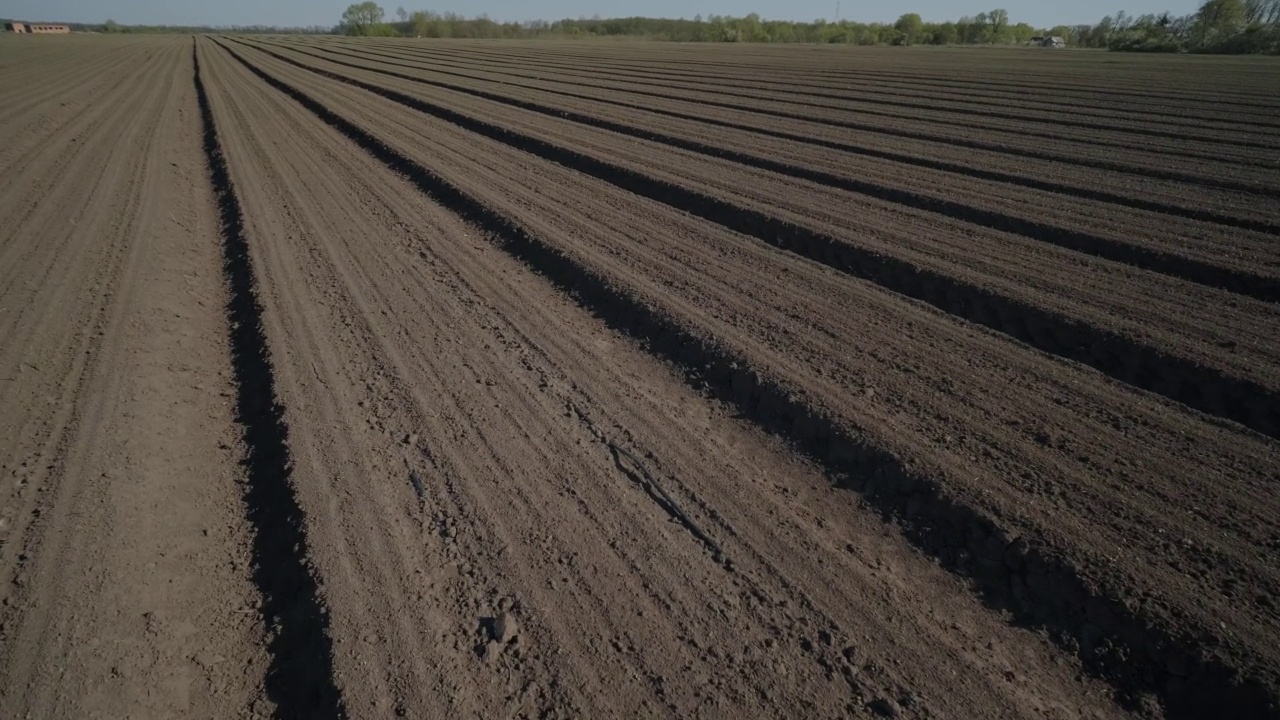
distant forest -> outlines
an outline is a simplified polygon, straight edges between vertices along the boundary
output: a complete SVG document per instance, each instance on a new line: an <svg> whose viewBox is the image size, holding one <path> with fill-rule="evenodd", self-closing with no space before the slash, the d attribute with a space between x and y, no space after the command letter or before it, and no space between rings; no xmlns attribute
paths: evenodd
<svg viewBox="0 0 1280 720"><path fill-rule="evenodd" d="M1168 13L1131 16L1122 11L1093 24L1067 25L1045 28L1011 22L1007 10L997 9L947 22L926 22L916 13L903 14L895 23L862 23L845 20L801 22L763 19L755 13L742 17L712 15L690 19L620 18L567 19L556 21L497 22L484 15L471 19L456 14L398 8L390 18L382 7L371 0L349 6L337 26L294 28L263 26L193 27L122 25L109 20L101 24L70 24L73 30L109 33L208 32L316 34L491 39L578 38L623 38L684 42L800 43L860 45L1015 45L1031 43L1033 38L1061 37L1068 46L1142 52L1258 53L1280 54L1280 0L1206 0L1196 12L1181 17Z"/></svg>
<svg viewBox="0 0 1280 720"><path fill-rule="evenodd" d="M499 23L484 16L470 19L454 14L398 9L390 21L381 7L371 0L349 6L336 31L351 35L389 35L442 38L618 37L680 42L827 43L858 45L1024 45L1039 37L1061 37L1068 46L1154 52L1280 53L1280 0L1206 0L1197 12L1181 17L1168 13L1131 16L1122 11L1093 24L1037 28L1026 23L1012 23L1006 10L996 9L952 22L929 23L914 13L903 14L894 24L818 20L811 22L766 20L754 13L741 18L715 15L691 19L621 18Z"/></svg>

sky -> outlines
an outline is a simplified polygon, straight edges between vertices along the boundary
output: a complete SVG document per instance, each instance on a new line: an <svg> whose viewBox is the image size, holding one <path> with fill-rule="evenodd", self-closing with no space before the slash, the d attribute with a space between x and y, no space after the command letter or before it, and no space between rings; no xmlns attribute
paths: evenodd
<svg viewBox="0 0 1280 720"><path fill-rule="evenodd" d="M343 11L353 0L55 0L0 0L0 17L34 21L101 22L111 18L123 24L308 26L338 24ZM559 19L569 17L616 17L638 15L653 17L687 17L716 14L740 16L755 11L765 18L797 20L836 19L836 0L537 0L378 0L390 18L402 2L407 10L424 9L474 16L484 13L497 20ZM1167 11L1183 15L1196 9L1197 0L1078 0L1069 3L1058 0L917 0L899 4L874 3L867 0L840 0L840 17L847 20L891 22L904 12L917 12L927 21L950 20L999 7L1007 8L1012 22L1026 22L1038 27L1094 22L1121 9L1132 15Z"/></svg>

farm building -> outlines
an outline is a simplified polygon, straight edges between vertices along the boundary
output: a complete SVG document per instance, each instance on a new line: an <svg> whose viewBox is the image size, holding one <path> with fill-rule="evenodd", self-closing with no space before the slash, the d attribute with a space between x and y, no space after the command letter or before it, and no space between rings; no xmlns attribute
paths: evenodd
<svg viewBox="0 0 1280 720"><path fill-rule="evenodd" d="M63 34L70 33L69 26L62 24L11 22L6 22L5 27L6 31L22 34Z"/></svg>
<svg viewBox="0 0 1280 720"><path fill-rule="evenodd" d="M1029 39L1028 44L1033 46L1055 48L1059 48L1066 47L1066 42L1064 38L1057 36L1036 36Z"/></svg>

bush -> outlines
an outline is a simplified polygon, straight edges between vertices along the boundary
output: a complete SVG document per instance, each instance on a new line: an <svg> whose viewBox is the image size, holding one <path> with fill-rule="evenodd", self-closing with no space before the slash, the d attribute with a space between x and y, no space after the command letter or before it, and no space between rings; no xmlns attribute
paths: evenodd
<svg viewBox="0 0 1280 720"><path fill-rule="evenodd" d="M1226 54L1280 54L1280 27L1255 25L1248 28L1245 32L1209 43L1195 50L1198 52Z"/></svg>
<svg viewBox="0 0 1280 720"><path fill-rule="evenodd" d="M363 35L371 37L397 37L401 35L391 24L385 23L377 23L363 27Z"/></svg>

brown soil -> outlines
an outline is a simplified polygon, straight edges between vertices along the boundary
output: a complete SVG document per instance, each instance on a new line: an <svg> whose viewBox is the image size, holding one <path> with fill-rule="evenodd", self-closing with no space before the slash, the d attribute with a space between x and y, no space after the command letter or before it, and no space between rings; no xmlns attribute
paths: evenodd
<svg viewBox="0 0 1280 720"><path fill-rule="evenodd" d="M0 132L0 317L0 715L18 717L611 717L1276 717L1280 698L1280 493L1280 374L1273 200L1276 131L1264 91L1276 70L1233 58L1209 84L1171 57L1157 84L1145 59L1101 67L1090 54L833 52L805 49L362 41L82 37L54 46L0 46ZM1135 149L1018 163L1018 152L1057 152L1092 136ZM1042 83L1080 105L1062 109L1017 95ZM1165 176L1141 178L1179 146ZM1084 80L1116 76L1096 93Z"/></svg>
<svg viewBox="0 0 1280 720"><path fill-rule="evenodd" d="M204 167L189 41L176 38L145 43L78 45L66 84L56 92L38 93L4 125L3 136L21 140L9 146L0 179L0 403L0 603L0 715L7 717L235 717L265 706L260 682L268 659L256 608L261 598L249 580L249 528L239 496L237 435L228 398L232 395L216 207Z"/></svg>

